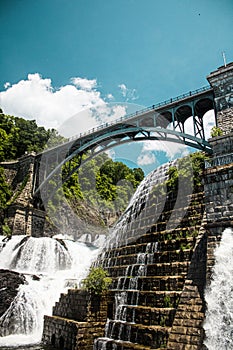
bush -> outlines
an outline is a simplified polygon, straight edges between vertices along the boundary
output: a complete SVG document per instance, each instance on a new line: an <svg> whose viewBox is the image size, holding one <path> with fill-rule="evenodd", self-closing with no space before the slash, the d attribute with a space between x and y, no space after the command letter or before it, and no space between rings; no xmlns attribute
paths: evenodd
<svg viewBox="0 0 233 350"><path fill-rule="evenodd" d="M4 222L2 226L3 235L9 238L13 235L12 234L10 227L8 226L7 219L4 219Z"/></svg>
<svg viewBox="0 0 233 350"><path fill-rule="evenodd" d="M108 289L110 284L111 284L112 280L108 275L106 271L101 267L96 267L98 268L91 267L88 275L82 282L82 284L85 290L88 290L91 294L100 295L106 290Z"/></svg>
<svg viewBox="0 0 233 350"><path fill-rule="evenodd" d="M215 126L211 129L211 137L213 137L222 136L223 134L223 132L219 127Z"/></svg>

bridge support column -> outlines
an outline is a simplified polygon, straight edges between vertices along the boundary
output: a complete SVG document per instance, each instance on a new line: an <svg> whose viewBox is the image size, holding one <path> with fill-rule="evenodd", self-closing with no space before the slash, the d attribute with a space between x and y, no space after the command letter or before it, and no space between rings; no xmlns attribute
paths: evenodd
<svg viewBox="0 0 233 350"><path fill-rule="evenodd" d="M7 210L6 216L7 218L8 224L10 228L13 235L29 235L35 237L40 237L44 235L44 230L45 218L46 212L30 207L24 207L16 204L12 204Z"/></svg>

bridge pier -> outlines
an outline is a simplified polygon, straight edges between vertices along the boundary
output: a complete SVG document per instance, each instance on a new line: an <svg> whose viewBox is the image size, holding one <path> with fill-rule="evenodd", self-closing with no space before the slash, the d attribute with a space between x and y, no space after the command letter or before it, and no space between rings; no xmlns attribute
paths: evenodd
<svg viewBox="0 0 233 350"><path fill-rule="evenodd" d="M37 209L33 207L33 195L32 197L33 189L34 168L35 160L35 154L31 154L25 155L16 161L10 162L4 162L0 164L4 169L5 176L8 183L11 187L13 191L12 202L7 208L4 215L7 220L7 223L13 235L29 235L39 237L44 235L45 213L44 211Z"/></svg>
<svg viewBox="0 0 233 350"><path fill-rule="evenodd" d="M6 216L8 220L8 225L10 228L13 235L29 235L35 237L41 237L44 235L44 231L45 217L46 213L44 211L36 209L32 207L25 207L14 204L9 207L6 212Z"/></svg>

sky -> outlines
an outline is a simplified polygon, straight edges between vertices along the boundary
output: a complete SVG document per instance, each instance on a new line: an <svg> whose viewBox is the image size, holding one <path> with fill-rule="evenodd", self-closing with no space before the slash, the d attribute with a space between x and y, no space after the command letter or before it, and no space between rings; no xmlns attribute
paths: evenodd
<svg viewBox="0 0 233 350"><path fill-rule="evenodd" d="M162 0L23 0L0 0L0 32L1 50L0 73L0 105L4 113L36 120L37 124L49 128L55 128L61 131L69 126L73 135L99 124L118 117L129 111L142 108L199 88L208 85L206 76L223 64L222 52L225 52L227 63L233 61L233 0ZM108 153L114 158L124 160L133 166L140 166L147 172L166 159L174 158L181 150L179 146L173 147L148 143L123 146ZM104 111L103 116L99 119L89 111L99 105ZM213 117L209 115L208 127L213 126ZM113 107L110 114L105 110L109 104ZM73 116L76 116L76 123L72 124Z"/></svg>

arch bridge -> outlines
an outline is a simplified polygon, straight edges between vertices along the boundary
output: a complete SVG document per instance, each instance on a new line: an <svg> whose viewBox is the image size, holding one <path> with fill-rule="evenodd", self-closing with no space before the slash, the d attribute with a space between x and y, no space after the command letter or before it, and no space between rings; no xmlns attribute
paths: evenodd
<svg viewBox="0 0 233 350"><path fill-rule="evenodd" d="M33 186L33 197L36 199L41 197L44 203L49 199L50 194L48 188L49 180L56 179L57 185L55 190L73 174L81 165L83 154L88 154L89 159L110 148L127 142L151 140L167 141L181 143L209 153L213 152L205 136L203 117L206 112L214 108L214 93L211 87L208 86L151 106L121 118L112 123L108 123L71 138L66 142L56 147L44 151L43 153L36 155L35 164ZM68 162L68 173L66 178L61 178L61 167ZM186 123L188 119L191 120L191 132L186 130ZM72 159L76 159L76 166L71 165Z"/></svg>

